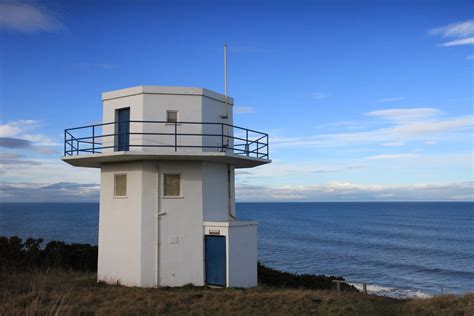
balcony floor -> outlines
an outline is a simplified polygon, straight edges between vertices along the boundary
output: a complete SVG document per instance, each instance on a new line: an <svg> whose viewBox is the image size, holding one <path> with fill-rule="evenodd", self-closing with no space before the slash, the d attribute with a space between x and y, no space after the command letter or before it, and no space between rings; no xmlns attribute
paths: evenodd
<svg viewBox="0 0 474 316"><path fill-rule="evenodd" d="M147 161L167 161L171 160L176 161L206 161L220 163L231 164L238 168L251 168L272 162L271 160L245 156L222 152L189 152L149 153L137 151L121 151L119 152L113 152L89 154L83 154L76 156L65 156L61 159L70 165L80 167L85 167L100 168L101 164L106 163L119 162L138 161L142 160Z"/></svg>

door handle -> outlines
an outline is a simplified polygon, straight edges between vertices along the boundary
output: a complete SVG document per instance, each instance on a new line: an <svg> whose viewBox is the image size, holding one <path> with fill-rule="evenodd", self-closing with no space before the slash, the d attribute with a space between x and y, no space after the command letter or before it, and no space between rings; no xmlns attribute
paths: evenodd
<svg viewBox="0 0 474 316"><path fill-rule="evenodd" d="M158 212L157 215L160 216L167 214L166 213L166 211L160 211L162 212Z"/></svg>

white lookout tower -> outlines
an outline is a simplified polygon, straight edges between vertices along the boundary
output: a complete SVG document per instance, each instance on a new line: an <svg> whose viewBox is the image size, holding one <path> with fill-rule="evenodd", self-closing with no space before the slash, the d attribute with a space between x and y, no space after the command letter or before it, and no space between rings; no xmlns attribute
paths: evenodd
<svg viewBox="0 0 474 316"><path fill-rule="evenodd" d="M98 276L98 280L109 283L143 287L196 285L201 286L205 284L232 287L252 287L257 285L257 255L256 222L238 221L235 214L234 175L235 168L249 168L269 163L267 134L233 125L233 99L212 91L200 88L149 86L139 86L103 93L103 123L65 130L64 161L74 166L101 168Z"/></svg>

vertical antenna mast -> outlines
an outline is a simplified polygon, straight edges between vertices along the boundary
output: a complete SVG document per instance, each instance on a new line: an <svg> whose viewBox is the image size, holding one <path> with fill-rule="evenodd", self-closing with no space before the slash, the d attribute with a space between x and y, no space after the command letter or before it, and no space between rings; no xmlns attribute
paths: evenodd
<svg viewBox="0 0 474 316"><path fill-rule="evenodd" d="M227 44L224 44L224 88L225 104L227 108Z"/></svg>

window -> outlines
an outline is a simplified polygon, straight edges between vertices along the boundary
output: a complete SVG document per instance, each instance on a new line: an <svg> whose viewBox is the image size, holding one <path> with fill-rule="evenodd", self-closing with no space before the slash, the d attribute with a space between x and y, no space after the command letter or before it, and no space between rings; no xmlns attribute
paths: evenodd
<svg viewBox="0 0 474 316"><path fill-rule="evenodd" d="M180 195L180 175L175 175L167 174L169 175L164 175L164 196L167 197L179 197Z"/></svg>
<svg viewBox="0 0 474 316"><path fill-rule="evenodd" d="M174 123L178 122L178 111L167 111L167 122L170 123Z"/></svg>
<svg viewBox="0 0 474 316"><path fill-rule="evenodd" d="M114 177L114 196L117 197L126 197L127 193L127 175L125 174L115 174Z"/></svg>

